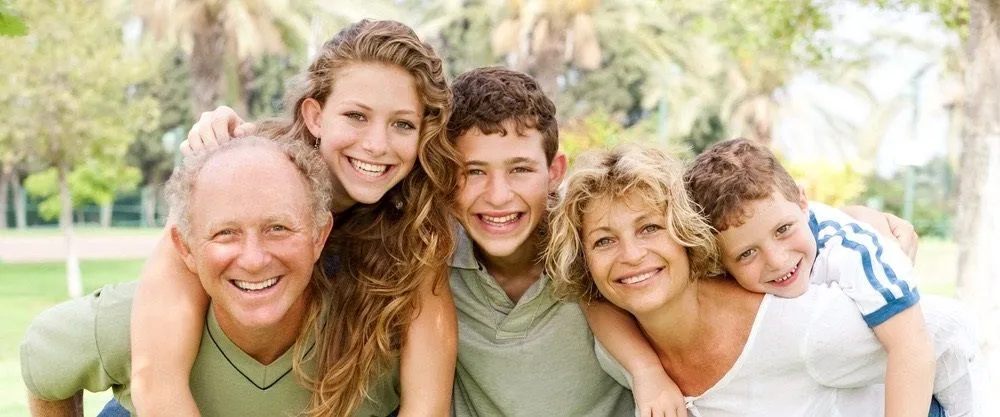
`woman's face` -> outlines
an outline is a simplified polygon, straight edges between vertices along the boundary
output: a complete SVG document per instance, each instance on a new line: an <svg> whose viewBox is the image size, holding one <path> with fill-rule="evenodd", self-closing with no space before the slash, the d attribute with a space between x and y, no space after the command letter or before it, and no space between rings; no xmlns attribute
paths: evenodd
<svg viewBox="0 0 1000 417"><path fill-rule="evenodd" d="M334 200L335 207L345 208L356 202L368 204L376 202L411 171L415 163L424 108L417 91L414 77L401 67L372 63L355 63L347 66L337 72L332 91L322 106L314 100L306 100L302 107L303 116L311 133L320 139L320 150L327 165L335 177Z"/></svg>
<svg viewBox="0 0 1000 417"><path fill-rule="evenodd" d="M673 239L667 229L666 216L658 210L649 206L638 197L631 196L624 199L612 200L608 198L597 199L588 206L582 220L582 236L587 264L597 287L604 297L614 304L636 315L653 310L675 297L688 285L690 273L686 249Z"/></svg>

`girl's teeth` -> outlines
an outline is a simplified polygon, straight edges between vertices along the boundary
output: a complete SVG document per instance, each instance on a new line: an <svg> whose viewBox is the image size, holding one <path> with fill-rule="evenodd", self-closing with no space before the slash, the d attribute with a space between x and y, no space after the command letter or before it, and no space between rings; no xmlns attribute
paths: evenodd
<svg viewBox="0 0 1000 417"><path fill-rule="evenodd" d="M389 165L375 164L369 163L361 161L355 159L351 159L350 162L354 167L365 175L376 176L383 174L387 169Z"/></svg>
<svg viewBox="0 0 1000 417"><path fill-rule="evenodd" d="M500 217L496 217L484 215L482 215L483 220L489 223L496 225L503 225L511 222L515 220L519 217L519 213L513 213L508 215Z"/></svg>
<svg viewBox="0 0 1000 417"><path fill-rule="evenodd" d="M277 283L278 278L272 278L262 282L257 283L235 280L233 282L237 287L243 290L250 291L257 291L265 289L270 287Z"/></svg>

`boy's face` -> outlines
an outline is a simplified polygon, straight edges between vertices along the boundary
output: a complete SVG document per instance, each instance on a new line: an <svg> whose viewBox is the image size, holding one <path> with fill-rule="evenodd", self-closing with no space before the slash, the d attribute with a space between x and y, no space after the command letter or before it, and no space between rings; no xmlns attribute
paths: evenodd
<svg viewBox="0 0 1000 417"><path fill-rule="evenodd" d="M811 270L816 254L816 243L808 224L808 206L804 196L800 191L798 201L789 201L775 190L768 199L753 201L743 207L750 216L740 227L731 227L717 236L725 269L747 290L789 298L800 296L809 288Z"/></svg>
<svg viewBox="0 0 1000 417"><path fill-rule="evenodd" d="M548 195L557 189L565 170L565 157L561 154L556 156L551 164L547 163L542 145L543 137L537 130L529 129L522 135L517 135L514 125L506 126L508 134L504 136L497 134L486 135L474 128L460 136L457 141L457 148L462 153L465 165L457 199L458 217L474 242L485 255L496 258L519 255L535 258L536 231L546 212Z"/></svg>

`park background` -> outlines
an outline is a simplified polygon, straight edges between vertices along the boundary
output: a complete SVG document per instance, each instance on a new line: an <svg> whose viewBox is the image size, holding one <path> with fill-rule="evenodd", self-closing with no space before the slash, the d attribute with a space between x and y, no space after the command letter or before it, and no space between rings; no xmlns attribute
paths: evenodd
<svg viewBox="0 0 1000 417"><path fill-rule="evenodd" d="M861 203L911 220L922 237L916 267L921 292L961 298L978 315L986 352L996 352L999 288L988 271L1000 268L996 237L1000 232L1000 107L1000 4L995 0L377 0L355 1L292 0L0 0L0 318L0 417L27 415L17 347L31 318L44 308L110 283L135 279L164 222L162 187L179 158L176 148L200 113L225 103L250 120L281 114L286 80L306 66L316 48L349 23L365 17L396 19L409 25L443 57L449 77L479 65L507 65L534 75L559 108L562 147L572 156L585 149L627 141L654 142L690 156L719 140L743 135L766 144L776 151L814 200L836 205ZM87 415L94 415L109 395L86 395Z"/></svg>

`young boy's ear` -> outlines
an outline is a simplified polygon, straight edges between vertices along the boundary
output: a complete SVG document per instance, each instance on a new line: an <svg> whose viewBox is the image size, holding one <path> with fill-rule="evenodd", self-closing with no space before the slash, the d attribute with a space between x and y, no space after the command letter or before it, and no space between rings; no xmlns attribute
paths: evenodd
<svg viewBox="0 0 1000 417"><path fill-rule="evenodd" d="M808 201L806 193L803 185L799 184L798 187L798 199L797 203L802 210L808 210Z"/></svg>
<svg viewBox="0 0 1000 417"><path fill-rule="evenodd" d="M192 273L197 274L197 267L192 252L183 238L177 226L173 224L170 229L171 240L177 252L181 257L187 267Z"/></svg>
<svg viewBox="0 0 1000 417"><path fill-rule="evenodd" d="M558 152L554 157L548 168L549 178L549 192L556 192L561 184L567 169L567 158L562 152Z"/></svg>

